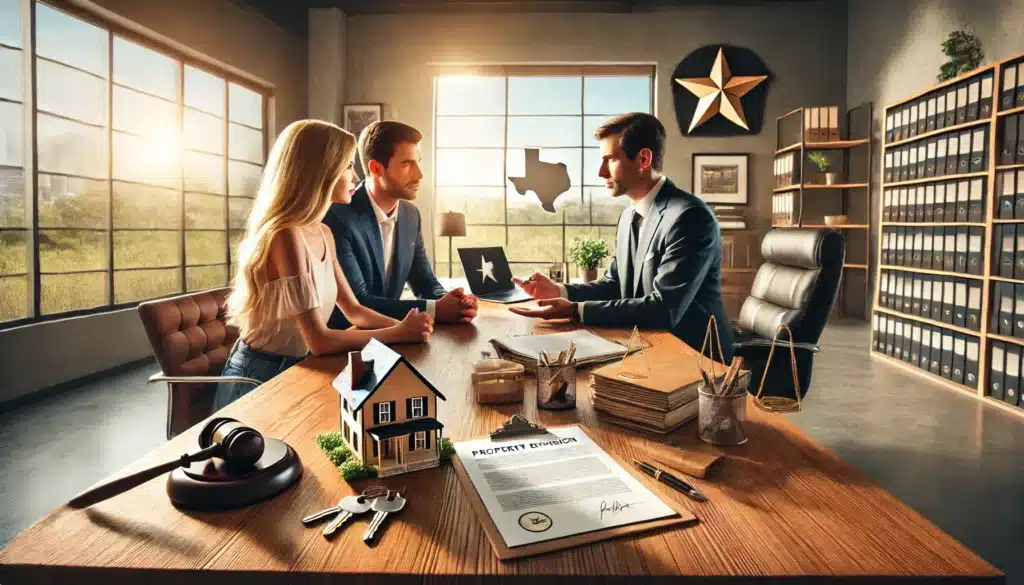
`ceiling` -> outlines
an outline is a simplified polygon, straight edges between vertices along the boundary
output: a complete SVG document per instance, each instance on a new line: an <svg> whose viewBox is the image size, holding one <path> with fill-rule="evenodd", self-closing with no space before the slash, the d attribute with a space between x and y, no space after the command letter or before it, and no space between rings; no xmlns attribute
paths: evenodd
<svg viewBox="0 0 1024 585"><path fill-rule="evenodd" d="M581 13L588 12L621 13L638 12L669 7L690 6L745 6L800 2L819 2L823 0L230 0L236 4L256 10L290 32L305 37L308 32L307 9L313 8L337 7L349 15L382 14L448 13Z"/></svg>

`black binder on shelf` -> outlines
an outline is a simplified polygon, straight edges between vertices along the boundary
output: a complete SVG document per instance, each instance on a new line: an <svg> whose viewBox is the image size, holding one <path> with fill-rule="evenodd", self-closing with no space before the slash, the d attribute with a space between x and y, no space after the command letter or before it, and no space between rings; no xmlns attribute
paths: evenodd
<svg viewBox="0 0 1024 585"><path fill-rule="evenodd" d="M943 269L947 272L954 272L956 263L956 228L947 226L944 231L944 246Z"/></svg>
<svg viewBox="0 0 1024 585"><path fill-rule="evenodd" d="M921 298L920 311L919 315L925 318L931 318L931 305L933 281L934 281L935 277L931 275L921 275Z"/></svg>
<svg viewBox="0 0 1024 585"><path fill-rule="evenodd" d="M923 222L933 222L935 217L935 184L929 184L924 186L924 215Z"/></svg>
<svg viewBox="0 0 1024 585"><path fill-rule="evenodd" d="M1016 157L1018 137L1018 119L1021 115L1004 116L1001 120L1001 131L1002 139L998 164L1003 165L1010 165L1015 163Z"/></svg>
<svg viewBox="0 0 1024 585"><path fill-rule="evenodd" d="M1012 283L1002 282L998 282L998 297L999 307L998 314L999 322L997 331L999 335L1012 336L1013 332L1014 318L1013 312L1014 306L1014 287Z"/></svg>
<svg viewBox="0 0 1024 585"><path fill-rule="evenodd" d="M915 180L920 177L918 175L918 171L919 167L918 162L919 146L915 144L909 146L909 158L907 178L909 180ZM923 161L919 161L922 163L920 167L923 172Z"/></svg>
<svg viewBox="0 0 1024 585"><path fill-rule="evenodd" d="M937 97L934 93L927 97L927 108L926 131L929 132L936 130L937 98Z"/></svg>
<svg viewBox="0 0 1024 585"><path fill-rule="evenodd" d="M968 87L967 82L960 82L957 86L957 94L956 101L957 105L956 114L956 124L962 124L967 122L967 109Z"/></svg>
<svg viewBox="0 0 1024 585"><path fill-rule="evenodd" d="M1014 219L1017 211L1015 177L1013 170L999 171L996 180L996 186L999 190L999 208L998 219Z"/></svg>
<svg viewBox="0 0 1024 585"><path fill-rule="evenodd" d="M936 375L940 375L942 358L941 354L942 338L942 334L943 330L941 328L932 326L932 338L930 362L929 367L929 371Z"/></svg>
<svg viewBox="0 0 1024 585"><path fill-rule="evenodd" d="M1013 278L1020 280L1024 280L1024 225L1017 224L1016 237L1016 249L1014 253L1015 263Z"/></svg>
<svg viewBox="0 0 1024 585"><path fill-rule="evenodd" d="M987 129L983 127L972 130L972 145L970 161L970 172L981 172L987 169Z"/></svg>
<svg viewBox="0 0 1024 585"><path fill-rule="evenodd" d="M914 207L914 214L913 221L917 222L921 222L925 221L925 198L923 186L919 185L909 189L913 193Z"/></svg>
<svg viewBox="0 0 1024 585"><path fill-rule="evenodd" d="M903 319L897 319L896 322L891 356L898 359L902 359L902 349L904 321Z"/></svg>
<svg viewBox="0 0 1024 585"><path fill-rule="evenodd" d="M969 190L970 184L969 180L962 180L957 183L957 209L956 222L967 222L968 220Z"/></svg>
<svg viewBox="0 0 1024 585"><path fill-rule="evenodd" d="M919 98L917 105L918 112L917 135L925 134L928 130L927 125L927 98Z"/></svg>
<svg viewBox="0 0 1024 585"><path fill-rule="evenodd" d="M1017 67L1013 64L1008 64L1003 67L1002 74L1002 90L1000 96L1000 110L1008 110L1013 108L1015 103L1015 89L1017 85Z"/></svg>
<svg viewBox="0 0 1024 585"><path fill-rule="evenodd" d="M919 179L927 177L926 173L928 156L927 149L927 140L918 143L917 148L917 178Z"/></svg>
<svg viewBox="0 0 1024 585"><path fill-rule="evenodd" d="M905 227L898 227L895 229L897 242L896 247L896 265L901 266L906 266L905 247Z"/></svg>
<svg viewBox="0 0 1024 585"><path fill-rule="evenodd" d="M923 275L912 275L912 290L911 295L912 301L910 313L916 316L921 316L922 299Z"/></svg>
<svg viewBox="0 0 1024 585"><path fill-rule="evenodd" d="M956 327L966 327L967 291L967 281L964 279L956 279L954 282L954 300L953 323Z"/></svg>
<svg viewBox="0 0 1024 585"><path fill-rule="evenodd" d="M885 136L885 142L890 143L894 141L894 134L895 112L890 112L886 115Z"/></svg>
<svg viewBox="0 0 1024 585"><path fill-rule="evenodd" d="M899 282L901 305L897 308L902 312L908 314L912 314L913 296L913 282L915 274L908 273L903 276Z"/></svg>
<svg viewBox="0 0 1024 585"><path fill-rule="evenodd" d="M884 177L884 181L887 183L893 182L893 159L894 151L890 150L887 150L885 154ZM897 153L899 151L895 151Z"/></svg>
<svg viewBox="0 0 1024 585"><path fill-rule="evenodd" d="M888 319L886 333L884 354L891 356L893 349L896 317L889 317Z"/></svg>
<svg viewBox="0 0 1024 585"><path fill-rule="evenodd" d="M979 105L979 118L989 118L992 112L993 98L993 90L994 74L991 72L985 74L981 77L981 81Z"/></svg>
<svg viewBox="0 0 1024 585"><path fill-rule="evenodd" d="M914 323L911 327L911 345L909 363L912 365L916 366L919 361L919 357L921 348L921 327L918 323Z"/></svg>
<svg viewBox="0 0 1024 585"><path fill-rule="evenodd" d="M927 325L922 325L922 341L919 362L916 366L923 370L928 371L929 367L931 351L932 351L932 336L933 326L925 324Z"/></svg>
<svg viewBox="0 0 1024 585"><path fill-rule="evenodd" d="M924 176L929 178L935 176L937 149L937 139L933 138L926 141L926 155Z"/></svg>
<svg viewBox="0 0 1024 585"><path fill-rule="evenodd" d="M1006 343L999 341L992 341L991 358L989 385L989 395L1001 401L1004 397L1004 388L1005 350Z"/></svg>
<svg viewBox="0 0 1024 585"><path fill-rule="evenodd" d="M956 124L956 106L957 108L956 99L957 89L955 85L947 87L946 94L946 112L945 125L947 128Z"/></svg>
<svg viewBox="0 0 1024 585"><path fill-rule="evenodd" d="M934 184L929 184L928 188L934 188L934 212L933 216L935 222L942 222L947 219L945 214L946 190L945 183L942 182Z"/></svg>
<svg viewBox="0 0 1024 585"><path fill-rule="evenodd" d="M950 222L957 221L957 199L958 195L957 182L945 182L943 186L945 190L945 209L944 213L945 221Z"/></svg>
<svg viewBox="0 0 1024 585"><path fill-rule="evenodd" d="M1016 100L1015 107L1020 107L1024 106L1024 61L1019 61L1016 66Z"/></svg>
<svg viewBox="0 0 1024 585"><path fill-rule="evenodd" d="M959 135L959 149L957 174L963 174L969 172L972 150L971 130L964 130Z"/></svg>
<svg viewBox="0 0 1024 585"><path fill-rule="evenodd" d="M936 270L941 270L944 262L944 228L940 227L934 227L932 233L933 253L932 258L932 265L931 269Z"/></svg>
<svg viewBox="0 0 1024 585"><path fill-rule="evenodd" d="M946 174L946 160L948 148L948 139L947 135L941 135L936 140L936 155L934 176L942 176Z"/></svg>
<svg viewBox="0 0 1024 585"><path fill-rule="evenodd" d="M913 245L912 254L912 267L919 268L923 266L922 258L923 246L923 230L919 228L912 229L913 236L912 247Z"/></svg>
<svg viewBox="0 0 1024 585"><path fill-rule="evenodd" d="M947 379L952 379L953 347L953 333L948 330L943 330L942 337L941 370L941 376Z"/></svg>
<svg viewBox="0 0 1024 585"><path fill-rule="evenodd" d="M960 384L964 384L964 372L966 365L965 359L966 349L966 335L962 333L955 333L953 337L953 356L951 380L956 383Z"/></svg>
<svg viewBox="0 0 1024 585"><path fill-rule="evenodd" d="M968 81L968 96L966 114L966 121L968 122L978 120L979 114L979 106L981 83L981 78L975 78Z"/></svg>
<svg viewBox="0 0 1024 585"><path fill-rule="evenodd" d="M968 272L968 228L961 226L955 228L955 272L963 274Z"/></svg>
<svg viewBox="0 0 1024 585"><path fill-rule="evenodd" d="M951 133L947 135L948 146L946 160L946 166L944 175L949 175L956 174L958 166L960 142L958 133Z"/></svg>
<svg viewBox="0 0 1024 585"><path fill-rule="evenodd" d="M1016 164L1024 164L1024 114L1017 114L1017 145Z"/></svg>
<svg viewBox="0 0 1024 585"><path fill-rule="evenodd" d="M1021 351L1020 346L1009 343L1005 345L1005 362L1004 401L1013 405L1016 405L1020 387L1020 373Z"/></svg>
<svg viewBox="0 0 1024 585"><path fill-rule="evenodd" d="M1015 218L1020 219L1024 219L1024 168L1016 170L1016 190L1015 199L1016 205ZM1013 170L1005 172L1013 172Z"/></svg>
<svg viewBox="0 0 1024 585"><path fill-rule="evenodd" d="M912 322L908 320L904 320L903 336L901 358L904 362L911 363L910 354L912 343Z"/></svg>
<svg viewBox="0 0 1024 585"><path fill-rule="evenodd" d="M977 388L978 382L978 362L980 346L978 340L972 337L967 337L966 345L965 368L964 384L972 388Z"/></svg>
<svg viewBox="0 0 1024 585"><path fill-rule="evenodd" d="M969 187L968 222L980 223L985 221L984 193L985 189L985 179L980 177L969 180Z"/></svg>
<svg viewBox="0 0 1024 585"><path fill-rule="evenodd" d="M1000 264L998 274L1005 278L1013 278L1015 263L1015 226L1012 224L1002 224L996 226L999 246L998 251Z"/></svg>
<svg viewBox="0 0 1024 585"><path fill-rule="evenodd" d="M946 127L947 103L946 93L940 91L937 96L936 130Z"/></svg>
<svg viewBox="0 0 1024 585"><path fill-rule="evenodd" d="M904 181L909 180L910 158L910 147L906 146L900 148L899 181Z"/></svg>
<svg viewBox="0 0 1024 585"><path fill-rule="evenodd" d="M967 268L966 272L970 274L983 275L984 271L983 258L984 228L980 227L970 227L968 231L967 256Z"/></svg>
<svg viewBox="0 0 1024 585"><path fill-rule="evenodd" d="M1013 336L1020 339L1024 339L1024 284L1014 284L1015 301L1014 306L1014 319Z"/></svg>
<svg viewBox="0 0 1024 585"><path fill-rule="evenodd" d="M942 316L941 321L948 324L953 324L955 297L955 283L952 278L946 277L942 283Z"/></svg>
<svg viewBox="0 0 1024 585"><path fill-rule="evenodd" d="M968 282L968 297L966 319L966 328L976 331L980 331L980 323L982 300L982 281L973 280Z"/></svg>

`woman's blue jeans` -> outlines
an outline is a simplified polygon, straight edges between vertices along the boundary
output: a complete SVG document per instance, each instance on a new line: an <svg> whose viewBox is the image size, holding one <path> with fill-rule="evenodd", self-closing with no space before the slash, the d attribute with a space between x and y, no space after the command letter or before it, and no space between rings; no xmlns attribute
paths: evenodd
<svg viewBox="0 0 1024 585"><path fill-rule="evenodd" d="M266 382L283 371L301 361L303 358L261 351L252 348L242 340L238 340L228 356L222 375L227 376L239 376L256 379L262 382ZM213 407L215 411L228 405L256 388L253 384L232 382L220 382L217 386Z"/></svg>

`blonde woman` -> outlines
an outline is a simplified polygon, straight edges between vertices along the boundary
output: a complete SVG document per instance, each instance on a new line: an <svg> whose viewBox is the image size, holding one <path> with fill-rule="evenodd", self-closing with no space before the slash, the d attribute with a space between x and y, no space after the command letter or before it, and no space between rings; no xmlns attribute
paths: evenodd
<svg viewBox="0 0 1024 585"><path fill-rule="evenodd" d="M356 137L333 124L316 120L301 120L288 125L277 139L269 155L240 248L232 292L227 299L227 322L239 328L240 336L225 365L224 375L244 376L265 382L310 354L321 355L360 349L373 337L387 344L426 341L433 331L433 320L426 312L410 311L401 322L359 305L337 261L332 233L321 221L332 203L350 203L354 187L353 161L356 153ZM214 406L219 410L254 388L248 384L220 383L217 389ZM326 325L335 305L358 330L331 330Z"/></svg>

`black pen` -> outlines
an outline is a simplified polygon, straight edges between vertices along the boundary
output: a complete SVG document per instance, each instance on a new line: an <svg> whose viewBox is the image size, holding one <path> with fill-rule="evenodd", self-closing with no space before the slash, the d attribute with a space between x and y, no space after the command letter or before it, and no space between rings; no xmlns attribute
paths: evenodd
<svg viewBox="0 0 1024 585"><path fill-rule="evenodd" d="M689 497L698 501L707 501L706 497L692 485L648 463L639 461L632 459L633 464L654 478L655 480L660 481L682 492Z"/></svg>

